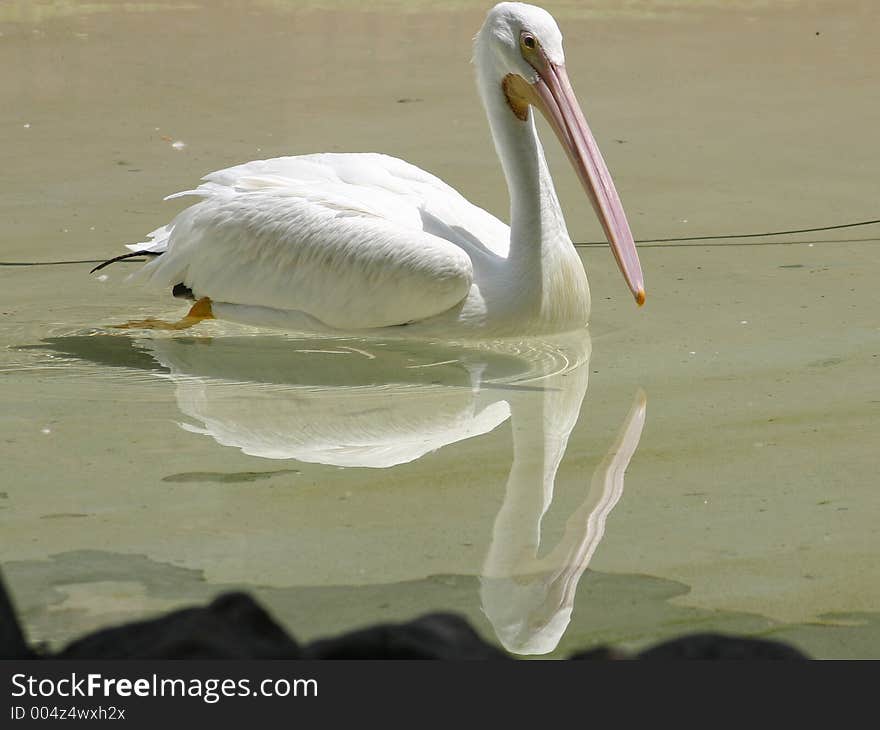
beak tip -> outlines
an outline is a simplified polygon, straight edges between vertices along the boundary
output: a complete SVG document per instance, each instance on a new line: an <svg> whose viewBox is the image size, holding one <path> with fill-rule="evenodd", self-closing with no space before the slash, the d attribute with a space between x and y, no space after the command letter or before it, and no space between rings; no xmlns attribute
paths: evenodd
<svg viewBox="0 0 880 730"><path fill-rule="evenodd" d="M644 288L640 287L635 294L635 299L638 306L641 307L643 306L646 300L646 296Z"/></svg>

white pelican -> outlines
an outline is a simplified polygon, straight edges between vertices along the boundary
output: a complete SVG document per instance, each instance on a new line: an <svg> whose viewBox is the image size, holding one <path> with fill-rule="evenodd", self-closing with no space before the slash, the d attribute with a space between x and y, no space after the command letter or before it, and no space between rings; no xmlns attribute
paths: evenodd
<svg viewBox="0 0 880 730"><path fill-rule="evenodd" d="M203 199L180 213L171 223L149 234L149 241L127 248L156 256L136 275L198 301L188 316L171 327L184 327L211 316L310 332L378 330L382 334L484 337L560 332L585 326L591 304L585 272L568 234L535 127L532 106L541 111L560 140L602 224L624 278L640 306L645 300L644 281L634 242L614 184L576 100L565 70L561 33L551 15L536 6L504 2L491 9L475 39L474 58L478 86L509 189L511 204L509 227L430 174L399 159L377 154L315 154L254 161L209 174L197 188L170 196L195 195ZM133 326L160 326L154 319Z"/></svg>

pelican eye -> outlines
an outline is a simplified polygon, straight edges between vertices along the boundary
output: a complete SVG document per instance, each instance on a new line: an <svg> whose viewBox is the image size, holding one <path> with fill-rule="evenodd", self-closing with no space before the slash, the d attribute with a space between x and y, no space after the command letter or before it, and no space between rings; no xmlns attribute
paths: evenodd
<svg viewBox="0 0 880 730"><path fill-rule="evenodd" d="M521 35L521 42L524 48L531 50L534 50L537 46L537 40L532 34L524 31Z"/></svg>

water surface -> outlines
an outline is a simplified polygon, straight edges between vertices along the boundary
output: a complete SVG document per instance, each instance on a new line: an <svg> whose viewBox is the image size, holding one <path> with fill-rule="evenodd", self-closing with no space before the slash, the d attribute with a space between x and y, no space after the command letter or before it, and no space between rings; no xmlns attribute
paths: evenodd
<svg viewBox="0 0 880 730"><path fill-rule="evenodd" d="M215 322L172 336L112 329L123 320L180 314L169 296L126 287L124 264L102 281L88 277L89 264L0 266L0 448L5 469L0 489L0 562L32 640L59 645L89 629L207 600L223 589L250 589L301 640L435 610L460 610L488 638L514 651L553 657L603 641L637 647L683 631L712 629L784 637L817 657L877 656L880 649L876 458L880 327L876 312L878 232L869 227L821 234L640 247L650 297L644 310L634 308L606 246L581 249L595 301L590 331L561 341L466 347L352 339L309 339ZM248 159L323 150L386 151L435 172L482 206L506 218L506 194L468 68L469 44L485 8L454 2L403 15L390 3L368 13L347 3L141 3L11 3L0 9L0 84L9 100L0 111L6 190L0 205L0 262L21 264L104 258L168 219L185 203L160 201L215 169ZM638 239L821 226L876 217L880 73L874 65L876 10L867 2L558 4L571 77L616 180ZM602 236L555 141L544 138L573 239L589 242Z"/></svg>

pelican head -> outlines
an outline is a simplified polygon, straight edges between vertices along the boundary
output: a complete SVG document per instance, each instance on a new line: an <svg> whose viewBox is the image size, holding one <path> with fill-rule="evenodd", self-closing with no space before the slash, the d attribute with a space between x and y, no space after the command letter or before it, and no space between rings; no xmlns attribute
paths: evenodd
<svg viewBox="0 0 880 730"><path fill-rule="evenodd" d="M603 227L619 267L639 306L645 302L644 278L630 228L610 174L578 103L567 75L561 33L553 17L543 9L522 3L504 2L491 9L476 39L478 47L486 51L480 54L480 62L492 64L492 77L496 79L507 103L510 114L523 124L531 123L530 110L532 106L541 111L558 138L586 192Z"/></svg>

